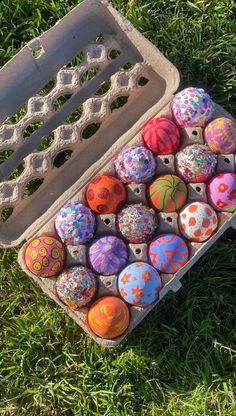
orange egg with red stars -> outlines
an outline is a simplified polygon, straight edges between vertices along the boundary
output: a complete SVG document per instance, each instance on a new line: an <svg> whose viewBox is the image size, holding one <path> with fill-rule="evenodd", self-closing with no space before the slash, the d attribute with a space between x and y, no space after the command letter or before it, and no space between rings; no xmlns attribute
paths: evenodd
<svg viewBox="0 0 236 416"><path fill-rule="evenodd" d="M25 250L24 257L25 262L26 266L31 273L39 277L43 277L45 278L54 276L58 274L63 268L65 261L65 250L61 242L54 238L50 236L42 236L36 238L29 242Z"/></svg>
<svg viewBox="0 0 236 416"><path fill-rule="evenodd" d="M217 229L218 221L217 215L213 208L208 204L204 202L197 201L189 204L180 212L179 217L179 228L184 237L191 241L199 242L203 242L210 238L214 233Z"/></svg>
<svg viewBox="0 0 236 416"><path fill-rule="evenodd" d="M121 335L125 332L129 325L130 321L130 312L128 306L119 298L115 296L104 296L92 304L88 312L87 319L88 324L92 332L98 336L105 339L112 339L117 337Z"/></svg>
<svg viewBox="0 0 236 416"><path fill-rule="evenodd" d="M125 187L121 181L115 177L109 174L104 174L95 178L88 186L86 192L86 196L87 202L90 208L95 212L99 214L109 214L118 212L124 204L126 200L126 192Z"/></svg>

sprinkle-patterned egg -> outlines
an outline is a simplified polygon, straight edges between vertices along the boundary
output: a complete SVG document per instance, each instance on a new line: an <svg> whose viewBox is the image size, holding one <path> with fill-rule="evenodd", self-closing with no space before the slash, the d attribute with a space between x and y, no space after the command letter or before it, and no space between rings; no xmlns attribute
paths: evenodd
<svg viewBox="0 0 236 416"><path fill-rule="evenodd" d="M118 287L120 294L124 300L130 304L137 306L147 306L149 305L158 299L162 284L160 275L154 267L147 263L143 262L135 262L126 267L120 274L118 278Z"/></svg>
<svg viewBox="0 0 236 416"><path fill-rule="evenodd" d="M99 299L94 303L93 303L88 312L87 319L88 324L92 332L98 336L105 339L113 339L121 335L125 332L129 325L130 321L130 314L129 309L125 303L120 298L113 296L106 296Z"/></svg>
<svg viewBox="0 0 236 416"><path fill-rule="evenodd" d="M186 147L176 154L176 166L177 170L180 175L186 182L190 182L195 183L205 182L211 178L214 173L216 168L217 160L216 156L205 146L200 144L195 144Z"/></svg>
<svg viewBox="0 0 236 416"><path fill-rule="evenodd" d="M182 208L186 201L187 197L187 188L185 184L182 179L175 175L170 174L166 174L159 177L152 182L148 189L148 196L151 204L156 210L166 212L172 212L177 211Z"/></svg>
<svg viewBox="0 0 236 416"><path fill-rule="evenodd" d="M189 204L180 212L179 219L179 228L184 237L191 241L199 242L203 242L210 238L213 234L217 228L218 223L218 219L216 214L213 208L209 204L202 202L197 201Z"/></svg>
<svg viewBox="0 0 236 416"><path fill-rule="evenodd" d="M96 280L94 274L87 267L81 266L75 266L65 269L58 277L56 281L56 288L57 294L61 301L72 309L76 309L83 306L87 305L92 299L95 294L96 290Z"/></svg>
<svg viewBox="0 0 236 416"><path fill-rule="evenodd" d="M219 211L236 212L236 174L230 173L221 173L214 177L210 182L207 187L208 202L217 210Z"/></svg>
<svg viewBox="0 0 236 416"><path fill-rule="evenodd" d="M176 94L170 105L172 110L173 115L177 124L181 127L189 127L198 126L205 127L206 123L210 121L213 115L213 110L214 110L212 101L210 97L203 89L199 88L189 87Z"/></svg>
<svg viewBox="0 0 236 416"><path fill-rule="evenodd" d="M74 202L69 202L57 213L55 221L55 227L58 234L62 241L70 245L76 245L84 243L90 240L93 236L95 231L96 225L96 221L94 216L91 210L82 204Z"/></svg>
<svg viewBox="0 0 236 416"><path fill-rule="evenodd" d="M94 271L102 275L110 275L118 273L126 264L128 259L128 250L126 245L123 240L115 236L103 236L92 243L89 249L88 254L89 260L92 267Z"/></svg>
<svg viewBox="0 0 236 416"><path fill-rule="evenodd" d="M180 143L180 134L178 128L175 123L166 117L161 117L159 118L155 118L147 123L144 127L142 133L142 137L145 144L155 155L166 155L175 153Z"/></svg>
<svg viewBox="0 0 236 416"><path fill-rule="evenodd" d="M148 252L150 261L153 267L155 267L159 272L164 273L175 273L182 267L187 263L189 255L188 249L187 245L183 239L177 235L170 233L159 236L153 240L149 247Z"/></svg>
<svg viewBox="0 0 236 416"><path fill-rule="evenodd" d="M109 174L104 174L95 178L88 186L86 192L86 197L89 207L95 212L99 214L106 214L115 213L121 209L124 204L126 200L126 192L125 188L123 184L120 180L113 176Z"/></svg>
<svg viewBox="0 0 236 416"><path fill-rule="evenodd" d="M136 243L140 243L145 242L150 239L152 235L157 227L157 221L156 216L154 210L144 205L140 204L134 204L128 206L121 211L118 216L118 229L124 238L130 242Z"/></svg>
<svg viewBox="0 0 236 416"><path fill-rule="evenodd" d="M224 117L220 117L210 122L206 127L204 132L206 144L207 144L213 153L228 154L236 152L236 123L228 118Z"/></svg>
<svg viewBox="0 0 236 416"><path fill-rule="evenodd" d="M36 238L29 242L26 248L24 255L25 264L30 272L40 277L51 277L57 275L62 269L64 265L65 259L65 250L61 242L53 237L49 236L41 236Z"/></svg>
<svg viewBox="0 0 236 416"><path fill-rule="evenodd" d="M114 163L115 169L118 176L122 182L127 183L145 183L151 179L152 179L155 174L156 164L155 159L151 151L142 146L133 146L124 149L119 153Z"/></svg>

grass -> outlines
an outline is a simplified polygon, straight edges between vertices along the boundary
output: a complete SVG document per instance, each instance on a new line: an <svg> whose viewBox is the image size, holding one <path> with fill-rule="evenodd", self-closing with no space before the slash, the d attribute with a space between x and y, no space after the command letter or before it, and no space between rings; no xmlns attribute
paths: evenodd
<svg viewBox="0 0 236 416"><path fill-rule="evenodd" d="M235 233L230 229L190 271L183 280L183 288L176 294L169 294L126 339L121 345L111 350L104 349L95 344L83 331L43 294L34 282L17 267L17 249L1 250L0 271L0 415L35 416L92 416L99 415L121 416L236 416L235 384L236 341L235 322L235 258L236 248ZM181 87L188 85L199 85L205 87L219 103L235 115L236 83L236 27L234 2L230 0L162 0L142 1L113 0L112 4L119 10L178 67L181 73ZM77 4L77 0L1 0L0 5L0 66L14 55L22 45L48 28Z"/></svg>

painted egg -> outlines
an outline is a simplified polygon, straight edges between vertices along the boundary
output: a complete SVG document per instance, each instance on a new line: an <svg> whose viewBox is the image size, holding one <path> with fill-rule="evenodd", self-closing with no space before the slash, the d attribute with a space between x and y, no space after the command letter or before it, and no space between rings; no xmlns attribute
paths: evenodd
<svg viewBox="0 0 236 416"><path fill-rule="evenodd" d="M212 236L216 229L218 224L218 219L216 214L213 208L209 204L202 202L194 202L189 204L180 212L179 219L179 226L180 230L184 237L191 241L201 242L205 241Z"/></svg>
<svg viewBox="0 0 236 416"><path fill-rule="evenodd" d="M91 210L82 204L74 202L69 202L57 213L55 221L55 227L58 234L62 241L70 245L76 245L84 243L90 240L93 236L95 231L96 225L96 221L94 216Z"/></svg>
<svg viewBox="0 0 236 416"><path fill-rule="evenodd" d="M62 269L64 265L65 259L65 250L61 242L53 237L49 236L41 236L36 238L29 242L26 248L24 255L25 263L29 271L35 275L42 277L51 277L57 275Z"/></svg>
<svg viewBox="0 0 236 416"><path fill-rule="evenodd" d="M228 154L236 152L236 123L229 119L230 118L222 117L214 120L209 123L206 127L204 132L206 144L207 144L213 153Z"/></svg>
<svg viewBox="0 0 236 416"><path fill-rule="evenodd" d="M175 123L166 117L161 117L159 118L155 118L147 123L144 127L142 133L142 137L145 144L155 155L166 155L175 153L180 143L180 134L178 128Z"/></svg>
<svg viewBox="0 0 236 416"><path fill-rule="evenodd" d="M86 192L86 196L89 207L95 212L99 214L106 214L115 213L120 210L120 209L126 200L126 192L125 188L123 184L120 180L113 176L108 174L102 174L104 175L95 178L88 186Z"/></svg>
<svg viewBox="0 0 236 416"><path fill-rule="evenodd" d="M74 266L64 270L58 277L56 281L56 288L57 294L61 301L72 309L76 309L83 306L87 305L91 301L94 296L96 292L96 280L94 275L91 270L85 267L80 265L81 266Z"/></svg>
<svg viewBox="0 0 236 416"><path fill-rule="evenodd" d="M186 201L187 197L187 188L185 184L182 179L175 175L170 174L166 174L159 177L152 182L148 189L148 195L150 202L154 208L159 211L168 212L172 212L177 211L182 208Z"/></svg>
<svg viewBox="0 0 236 416"><path fill-rule="evenodd" d="M207 187L207 191L208 199L209 203L216 209L220 211L235 212L236 210L236 174L230 173L221 173L214 177L210 182Z"/></svg>
<svg viewBox="0 0 236 416"><path fill-rule="evenodd" d="M117 337L121 335L125 332L129 325L130 321L130 314L129 309L125 303L120 298L113 296L106 296L99 299L94 303L93 303L88 312L87 319L88 324L92 332L93 332L98 336L105 339L112 339Z"/></svg>
<svg viewBox="0 0 236 416"><path fill-rule="evenodd" d="M121 296L124 300L130 304L137 306L147 306L149 305L158 299L162 284L160 275L154 267L147 263L143 262L135 262L126 267L120 274L118 278L118 289Z"/></svg>
<svg viewBox="0 0 236 416"><path fill-rule="evenodd" d="M118 176L121 181L125 183L145 183L151 179L152 179L155 174L156 164L155 159L151 151L142 146L133 146L124 149L119 153L114 163L115 169Z"/></svg>
<svg viewBox="0 0 236 416"><path fill-rule="evenodd" d="M181 127L189 127L198 126L205 127L206 123L210 121L213 115L213 110L214 110L212 101L210 97L203 89L199 88L189 87L176 94L170 105L172 110L173 115L177 124Z"/></svg>
<svg viewBox="0 0 236 416"><path fill-rule="evenodd" d="M118 216L118 228L124 238L130 242L136 243L140 243L145 242L150 239L153 233L157 227L157 221L155 213L152 209L144 205L140 204L134 204L128 206L121 211Z"/></svg>
<svg viewBox="0 0 236 416"><path fill-rule="evenodd" d="M210 179L214 173L216 168L217 160L216 156L204 145L199 144L195 144L186 147L176 154L176 164L177 170L181 177L187 182L197 183L204 182Z"/></svg>
<svg viewBox="0 0 236 416"><path fill-rule="evenodd" d="M98 239L90 246L88 254L90 263L95 272L104 275L110 275L118 273L126 264L128 259L128 250L126 245L123 240L115 236L105 236Z"/></svg>
<svg viewBox="0 0 236 416"><path fill-rule="evenodd" d="M148 252L150 261L153 267L155 267L159 272L166 273L175 273L182 267L187 263L189 255L188 249L187 245L183 239L175 234L170 233L168 234L164 234L159 236L150 244Z"/></svg>

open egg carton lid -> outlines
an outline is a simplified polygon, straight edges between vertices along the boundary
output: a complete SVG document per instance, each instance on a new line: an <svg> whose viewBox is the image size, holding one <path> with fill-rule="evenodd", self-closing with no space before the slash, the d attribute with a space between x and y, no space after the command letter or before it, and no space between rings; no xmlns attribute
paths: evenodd
<svg viewBox="0 0 236 416"><path fill-rule="evenodd" d="M107 152L122 135L132 137L140 130L140 126L167 104L179 85L179 74L176 68L124 18L105 1L93 0L86 0L73 10L48 31L29 43L10 61L0 70L0 151L3 162L0 166L0 209L2 220L0 224L0 247L18 246L23 240L31 238L66 201L70 196L70 189L81 177L80 186L83 187L88 176L83 174L90 168L90 177L93 176L93 164ZM26 104L25 115L14 123L15 115L20 113ZM47 95L43 95L43 88L50 86L50 82L55 85ZM53 140L51 146L40 152L40 147ZM124 106L116 110L123 102L127 102Z"/></svg>

